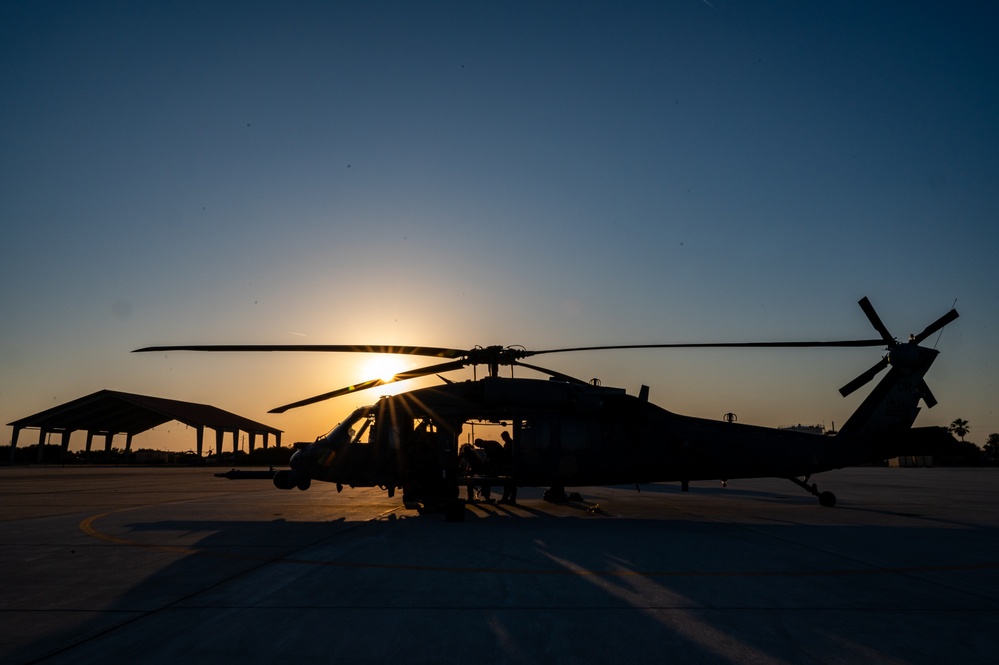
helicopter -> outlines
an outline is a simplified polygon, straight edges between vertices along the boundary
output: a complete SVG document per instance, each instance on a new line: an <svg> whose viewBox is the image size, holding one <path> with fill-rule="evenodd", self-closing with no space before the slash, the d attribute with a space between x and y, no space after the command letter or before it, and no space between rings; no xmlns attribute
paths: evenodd
<svg viewBox="0 0 999 665"><path fill-rule="evenodd" d="M406 508L445 513L449 522L463 519L465 501L460 498L460 487L546 487L545 500L564 501L566 487L679 482L684 492L692 481L772 477L788 479L829 507L836 505L836 495L809 482L811 474L908 454L921 454L950 438L944 427L912 427L922 402L931 409L937 402L923 378L939 352L920 343L960 316L954 308L903 343L891 335L866 296L858 303L880 337L860 340L651 344L575 347L531 351L521 347L484 346L468 350L425 346L317 345L200 345L144 347L135 352L205 351L210 352L321 352L401 354L431 357L445 360L387 378L373 379L273 408L275 414L390 383L436 374L444 383L380 398L375 403L358 408L332 430L292 453L288 469L267 473L277 488L307 490L313 481L336 483L336 488L379 487L393 497L399 488ZM628 349L701 348L860 347L883 346L887 353L873 366L839 389L844 397L872 381L883 370L891 368L837 432L830 436L737 423L731 417L718 421L675 414L648 401L649 387L642 385L638 395L525 362L526 358L547 354ZM502 427L508 444L492 450L492 464L468 466L469 444L461 444L461 436L487 426ZM486 376L458 382L445 378L442 374L467 367L485 366ZM500 367L523 367L548 375L548 379L501 377ZM235 470L222 476L233 478L255 477Z"/></svg>

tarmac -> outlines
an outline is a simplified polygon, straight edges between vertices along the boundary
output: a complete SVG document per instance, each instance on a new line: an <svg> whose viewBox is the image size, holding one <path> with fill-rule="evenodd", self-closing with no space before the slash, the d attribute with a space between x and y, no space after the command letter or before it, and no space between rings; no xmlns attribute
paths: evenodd
<svg viewBox="0 0 999 665"><path fill-rule="evenodd" d="M826 508L788 480L771 479L692 484L685 494L675 485L579 488L583 501L547 504L537 489L521 488L518 505L470 504L464 522L448 522L440 515L418 515L377 489L350 490L315 483L308 492L276 490L267 480L230 481L213 477L214 469L83 467L0 467L0 663L384 663L766 663L996 663L999 651L999 469L925 468L853 468L817 475L811 480L839 497L836 508Z"/></svg>

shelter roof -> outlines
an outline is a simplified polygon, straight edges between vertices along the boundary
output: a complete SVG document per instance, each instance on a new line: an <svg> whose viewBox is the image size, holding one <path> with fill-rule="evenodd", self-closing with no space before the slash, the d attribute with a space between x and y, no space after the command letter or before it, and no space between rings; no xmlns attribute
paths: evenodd
<svg viewBox="0 0 999 665"><path fill-rule="evenodd" d="M9 423L13 428L35 427L52 431L79 430L136 434L173 420L195 427L203 426L219 430L240 430L248 432L279 434L280 430L210 405L114 391L105 389Z"/></svg>

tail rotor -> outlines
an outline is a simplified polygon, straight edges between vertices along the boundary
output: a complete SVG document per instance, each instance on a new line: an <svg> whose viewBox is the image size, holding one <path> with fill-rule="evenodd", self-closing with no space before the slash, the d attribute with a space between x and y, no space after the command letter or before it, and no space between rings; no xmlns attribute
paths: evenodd
<svg viewBox="0 0 999 665"><path fill-rule="evenodd" d="M916 348L922 341L960 316L956 309L952 309L932 323L917 335L910 336L908 343L900 343L890 333L874 309L868 298L864 297L858 303L876 331L880 334L886 345L887 354L877 363L841 388L840 393L845 397L874 379L879 373L890 365L904 367L912 363L918 355ZM937 402L925 381L920 379L920 389L924 401L931 409Z"/></svg>

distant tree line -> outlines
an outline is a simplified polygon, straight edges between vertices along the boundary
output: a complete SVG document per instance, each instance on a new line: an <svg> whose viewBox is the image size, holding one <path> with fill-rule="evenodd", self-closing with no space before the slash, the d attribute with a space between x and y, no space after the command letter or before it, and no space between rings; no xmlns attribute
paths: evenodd
<svg viewBox="0 0 999 665"><path fill-rule="evenodd" d="M44 444L41 463L51 465L102 464L122 465L127 464L201 466L213 465L286 466L294 448L282 447L257 448L250 453L244 451L228 452L220 456L199 457L194 451L178 452L141 449L127 451L113 447L109 452L102 449L64 451L60 445ZM39 444L16 446L13 464L39 464ZM0 465L10 465L10 445L0 447Z"/></svg>
<svg viewBox="0 0 999 665"><path fill-rule="evenodd" d="M990 462L995 463L999 462L999 433L991 433L984 447L984 454Z"/></svg>
<svg viewBox="0 0 999 665"><path fill-rule="evenodd" d="M970 433L971 429L968 419L956 418L947 428L950 433L960 439L954 447L953 454L949 456L958 464L965 465L994 465L999 463L999 433L993 433L988 436L987 441L983 447L964 439Z"/></svg>

